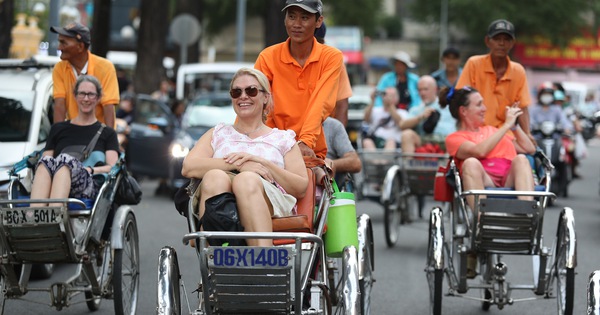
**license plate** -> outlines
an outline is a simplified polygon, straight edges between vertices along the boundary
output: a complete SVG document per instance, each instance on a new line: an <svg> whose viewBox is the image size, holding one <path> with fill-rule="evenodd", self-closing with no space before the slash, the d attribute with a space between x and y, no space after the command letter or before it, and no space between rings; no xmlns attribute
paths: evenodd
<svg viewBox="0 0 600 315"><path fill-rule="evenodd" d="M208 250L208 265L214 267L250 267L285 268L290 265L291 255L291 249L280 247L210 247Z"/></svg>
<svg viewBox="0 0 600 315"><path fill-rule="evenodd" d="M47 208L24 208L2 209L2 221L4 225L28 225L49 224L53 224L62 222L61 207L51 207Z"/></svg>

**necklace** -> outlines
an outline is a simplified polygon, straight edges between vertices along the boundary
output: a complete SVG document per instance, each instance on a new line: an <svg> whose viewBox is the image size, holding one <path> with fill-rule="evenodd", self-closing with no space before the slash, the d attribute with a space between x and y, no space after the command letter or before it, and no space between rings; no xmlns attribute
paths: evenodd
<svg viewBox="0 0 600 315"><path fill-rule="evenodd" d="M249 132L244 132L238 129L235 125L233 126L235 130L239 132L240 133L245 134L243 135L248 136L253 133L261 129L264 125L261 124L260 126L253 130Z"/></svg>

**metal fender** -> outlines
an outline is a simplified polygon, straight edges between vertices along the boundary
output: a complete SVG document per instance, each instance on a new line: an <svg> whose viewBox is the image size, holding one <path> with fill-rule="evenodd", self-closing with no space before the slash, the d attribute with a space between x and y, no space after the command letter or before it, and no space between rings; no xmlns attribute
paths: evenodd
<svg viewBox="0 0 600 315"><path fill-rule="evenodd" d="M443 217L443 213L440 207L436 207L431 211L430 222L430 242L432 242L431 247L432 253L432 257L434 261L434 268L439 270L444 268L444 261L443 252L444 238Z"/></svg>
<svg viewBox="0 0 600 315"><path fill-rule="evenodd" d="M159 253L158 268L158 279L157 314L166 314L164 315L177 314L181 306L176 304L180 303L179 288L179 269L177 255L175 249L169 246L164 246Z"/></svg>
<svg viewBox="0 0 600 315"><path fill-rule="evenodd" d="M600 315L600 270L596 270L590 274L587 289L587 313L585 314L592 315Z"/></svg>
<svg viewBox="0 0 600 315"><path fill-rule="evenodd" d="M566 268L575 268L577 265L577 256L575 224L573 211L570 207L566 207L562 209L561 218L561 224L565 227L565 231L567 239L566 249Z"/></svg>
<svg viewBox="0 0 600 315"><path fill-rule="evenodd" d="M112 224L111 235L111 245L112 249L123 249L123 241L122 243L124 232L124 224L126 216L130 213L132 213L135 220L135 215L132 208L128 205L121 205L115 212Z"/></svg>
<svg viewBox="0 0 600 315"><path fill-rule="evenodd" d="M391 192L392 188L392 184L394 177L400 174L400 170L401 170L399 165L393 165L387 171L383 182L381 198L381 202L383 203L386 201L390 200Z"/></svg>
<svg viewBox="0 0 600 315"><path fill-rule="evenodd" d="M374 270L374 250L373 237L372 224L370 218L367 214L363 214L357 218L359 250L358 248L358 263L359 279L363 279L364 275L364 259L367 257L364 257L364 251L369 250L371 254L370 257L370 265Z"/></svg>

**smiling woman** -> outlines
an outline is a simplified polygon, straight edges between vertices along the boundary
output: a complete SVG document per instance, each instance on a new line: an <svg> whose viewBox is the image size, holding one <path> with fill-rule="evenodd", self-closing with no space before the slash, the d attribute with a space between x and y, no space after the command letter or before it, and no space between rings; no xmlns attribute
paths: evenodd
<svg viewBox="0 0 600 315"><path fill-rule="evenodd" d="M199 202L198 214L201 219L205 212L206 200L216 196L231 193L235 194L241 223L247 232L272 232L271 217L289 216L295 209L296 199L304 196L308 183L305 165L296 141L294 132L270 128L265 125L266 114L272 107L271 93L268 80L260 71L249 68L242 68L234 75L230 87L232 106L237 116L236 122L232 125L221 123L207 131L184 159L182 173L185 177L203 179L197 191ZM273 241L265 239L255 240L250 238L247 243L254 246L271 246Z"/></svg>

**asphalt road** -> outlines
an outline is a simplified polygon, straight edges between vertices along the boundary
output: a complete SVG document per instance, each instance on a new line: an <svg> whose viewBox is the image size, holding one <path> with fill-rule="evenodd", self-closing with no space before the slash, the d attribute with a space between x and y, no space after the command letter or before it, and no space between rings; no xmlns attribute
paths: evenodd
<svg viewBox="0 0 600 315"><path fill-rule="evenodd" d="M372 294L372 314L428 314L429 293L424 272L427 242L427 220L423 219L401 227L400 238L395 248L386 248L383 231L383 210L379 204L367 201L362 201L357 204L358 213L369 213L374 223L375 247L375 282ZM172 246L178 251L180 265L187 292L192 292L198 282L198 263L194 251L182 244L181 239L187 229L185 220L176 212L170 199L153 195L158 181L143 181L144 196L142 203L135 208L140 233L141 277L138 307L138 314L154 314L156 305L157 258L160 248L166 245ZM572 182L569 199L558 199L554 207L547 209L544 221L544 246L553 246L559 211L563 206L574 208L578 246L578 264L576 271L575 314L585 314L587 277L593 270L600 269L600 253L598 247L600 216L599 178L600 170L600 140L593 140L589 146L589 157L582 161L580 172L584 177ZM500 310L494 306L487 312L482 311L477 301L445 296L443 300L443 314L495 314L556 314L556 300L544 300L519 302ZM5 314L85 314L89 312L81 296L75 297L71 306L59 312L48 307L49 297L46 293L29 292L25 297L47 305L23 301L10 300L6 302ZM531 260L528 256L515 259L507 256L509 282L513 279L521 281L531 279ZM59 266L51 281L62 281L70 271L68 266ZM114 314L112 300L105 300L97 314ZM522 292L514 297L532 297L531 292ZM34 281L31 285L42 286L48 282ZM425 206L429 210L434 204L430 199ZM194 295L189 293L190 302L196 302Z"/></svg>

